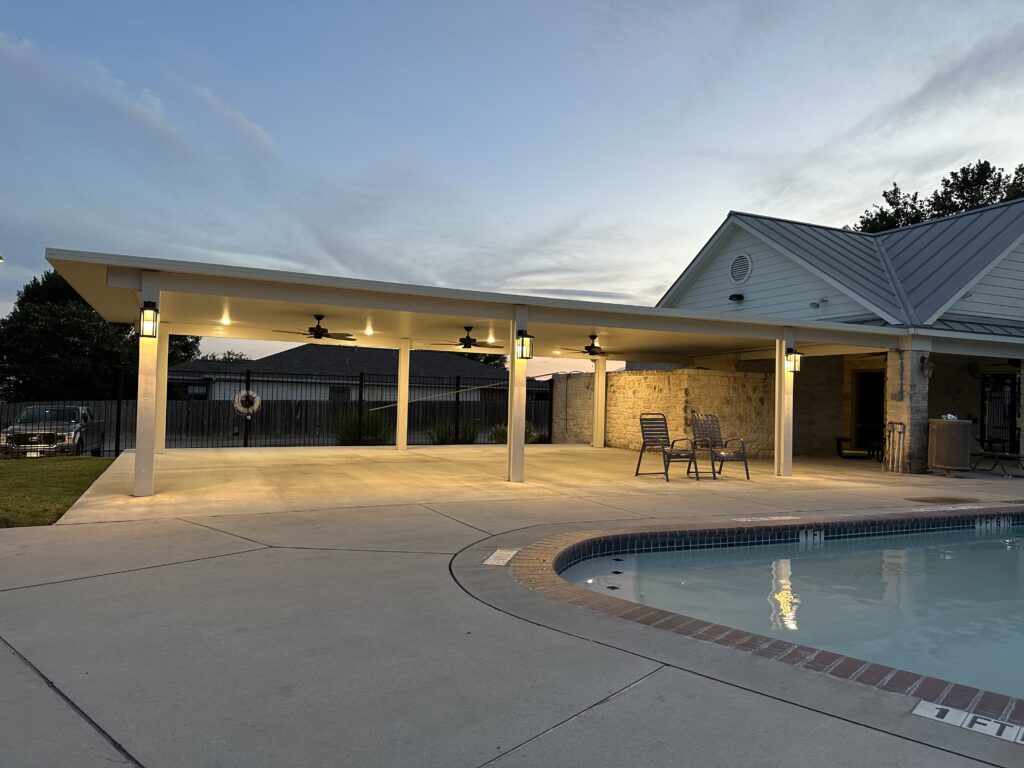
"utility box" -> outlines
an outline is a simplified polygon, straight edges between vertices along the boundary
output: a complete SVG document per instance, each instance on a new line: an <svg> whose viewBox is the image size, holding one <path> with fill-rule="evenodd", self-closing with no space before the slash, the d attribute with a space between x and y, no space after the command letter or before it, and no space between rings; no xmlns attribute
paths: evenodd
<svg viewBox="0 0 1024 768"><path fill-rule="evenodd" d="M970 453L972 438L973 421L965 420L929 419L928 468L947 471L960 470L970 470Z"/></svg>

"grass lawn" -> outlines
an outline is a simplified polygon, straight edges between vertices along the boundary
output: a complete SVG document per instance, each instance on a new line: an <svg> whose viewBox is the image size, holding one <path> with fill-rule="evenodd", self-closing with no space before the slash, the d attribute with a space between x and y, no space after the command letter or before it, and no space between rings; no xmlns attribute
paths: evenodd
<svg viewBox="0 0 1024 768"><path fill-rule="evenodd" d="M0 460L0 528L51 524L58 520L92 483L112 462L113 458L75 457L52 457L52 458Z"/></svg>

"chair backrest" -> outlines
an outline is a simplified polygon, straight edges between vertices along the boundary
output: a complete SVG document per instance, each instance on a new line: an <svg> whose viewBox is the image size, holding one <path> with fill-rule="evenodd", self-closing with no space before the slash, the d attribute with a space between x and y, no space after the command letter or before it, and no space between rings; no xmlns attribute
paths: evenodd
<svg viewBox="0 0 1024 768"><path fill-rule="evenodd" d="M718 448L723 446L723 442L719 419L715 414L704 414L694 411L691 415L691 420L694 443L705 447Z"/></svg>
<svg viewBox="0 0 1024 768"><path fill-rule="evenodd" d="M642 413L640 416L640 425L643 442L648 445L670 445L670 440L666 416L662 413Z"/></svg>

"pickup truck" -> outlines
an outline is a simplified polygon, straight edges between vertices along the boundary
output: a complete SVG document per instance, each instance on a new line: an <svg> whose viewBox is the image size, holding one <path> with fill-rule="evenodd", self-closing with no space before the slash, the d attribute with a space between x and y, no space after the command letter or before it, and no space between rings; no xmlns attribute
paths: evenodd
<svg viewBox="0 0 1024 768"><path fill-rule="evenodd" d="M91 408L84 406L58 406L32 405L24 408L11 425L0 431L0 451L6 457L37 457L68 454L81 455L88 451L97 456L101 454L105 440L104 422L94 418Z"/></svg>

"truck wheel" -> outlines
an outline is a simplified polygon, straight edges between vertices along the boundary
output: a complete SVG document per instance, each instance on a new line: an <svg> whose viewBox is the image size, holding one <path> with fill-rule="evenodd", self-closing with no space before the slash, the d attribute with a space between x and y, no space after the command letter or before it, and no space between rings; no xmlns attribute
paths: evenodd
<svg viewBox="0 0 1024 768"><path fill-rule="evenodd" d="M105 447L105 434L101 434L99 441L96 448L91 451L91 456L98 457L102 456L104 445Z"/></svg>

